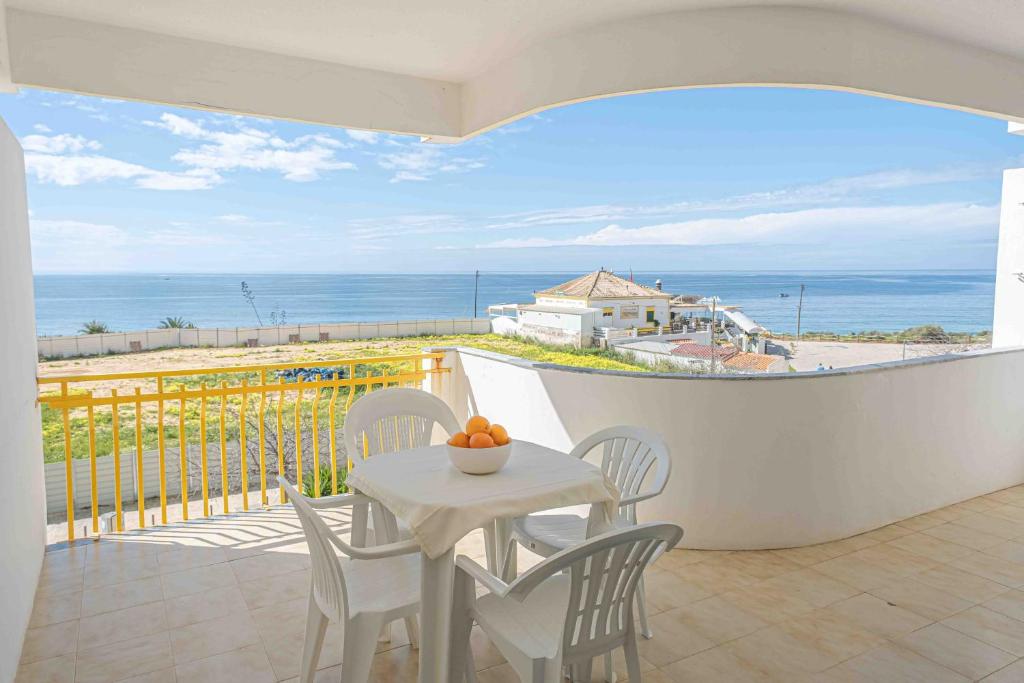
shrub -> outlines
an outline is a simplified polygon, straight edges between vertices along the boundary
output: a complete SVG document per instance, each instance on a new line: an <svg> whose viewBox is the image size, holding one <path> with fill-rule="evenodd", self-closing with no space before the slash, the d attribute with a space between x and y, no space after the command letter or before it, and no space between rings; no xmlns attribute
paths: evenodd
<svg viewBox="0 0 1024 683"><path fill-rule="evenodd" d="M315 485L315 479L314 472L308 472L303 475L302 491L303 495L310 498L328 496L332 495L331 467L327 464L320 464L319 471L320 484L318 494ZM341 466L337 471L338 493L345 493L349 491L346 482L348 470Z"/></svg>

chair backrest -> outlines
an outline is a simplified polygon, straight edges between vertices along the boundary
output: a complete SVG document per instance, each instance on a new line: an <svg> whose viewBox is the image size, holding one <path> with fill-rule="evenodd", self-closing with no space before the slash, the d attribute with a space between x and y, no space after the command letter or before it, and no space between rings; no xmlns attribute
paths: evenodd
<svg viewBox="0 0 1024 683"><path fill-rule="evenodd" d="M308 502L306 498L282 477L278 477L278 482L285 490L288 500L293 506L302 526L311 557L312 590L315 598L323 613L334 620L339 621L347 617L347 590L341 565L330 540L334 533Z"/></svg>
<svg viewBox="0 0 1024 683"><path fill-rule="evenodd" d="M570 570L570 592L562 640L563 662L570 663L598 655L622 643L629 629L633 628L633 602L638 582L643 572L658 552L673 548L683 536L683 530L675 524L654 522L607 533L555 554L523 575L510 586L509 596L521 601L540 583L557 573Z"/></svg>
<svg viewBox="0 0 1024 683"><path fill-rule="evenodd" d="M616 426L599 431L583 440L571 451L571 455L583 459L598 446L602 447L601 470L616 485L622 498L637 495L651 468L657 465L653 482L648 492L652 495L660 494L664 489L671 471L671 460L668 447L660 436L650 430L633 426ZM630 521L636 523L635 505L626 505L621 513Z"/></svg>
<svg viewBox="0 0 1024 683"><path fill-rule="evenodd" d="M429 445L434 425L439 425L451 436L460 430L458 422L449 406L441 399L425 391L409 388L388 388L364 395L353 403L346 417L344 431L349 458L354 461L370 456Z"/></svg>

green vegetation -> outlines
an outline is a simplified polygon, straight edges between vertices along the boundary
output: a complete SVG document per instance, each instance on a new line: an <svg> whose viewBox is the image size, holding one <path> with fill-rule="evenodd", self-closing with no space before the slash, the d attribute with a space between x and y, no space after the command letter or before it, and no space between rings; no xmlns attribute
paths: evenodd
<svg viewBox="0 0 1024 683"><path fill-rule="evenodd" d="M333 495L331 472L331 467L327 464L321 464L319 467L319 489L317 492L315 476L313 472L304 473L303 480L302 492L304 496L312 498ZM347 468L343 467L338 467L337 475L338 494L348 492L346 481L348 472Z"/></svg>
<svg viewBox="0 0 1024 683"><path fill-rule="evenodd" d="M158 329L194 329L195 325L181 317L167 317L159 322Z"/></svg>
<svg viewBox="0 0 1024 683"><path fill-rule="evenodd" d="M111 331L106 324L95 320L91 320L83 323L79 331L82 334L103 334L108 333Z"/></svg>
<svg viewBox="0 0 1024 683"><path fill-rule="evenodd" d="M886 332L874 330L840 334L826 331L808 331L801 334L800 339L806 341L836 341L859 342L899 343L905 342L914 343L981 344L991 343L991 334L988 330L974 333L956 332L948 332L938 325L924 325L910 328L897 332ZM785 334L774 334L773 339L789 341L797 339L795 335Z"/></svg>

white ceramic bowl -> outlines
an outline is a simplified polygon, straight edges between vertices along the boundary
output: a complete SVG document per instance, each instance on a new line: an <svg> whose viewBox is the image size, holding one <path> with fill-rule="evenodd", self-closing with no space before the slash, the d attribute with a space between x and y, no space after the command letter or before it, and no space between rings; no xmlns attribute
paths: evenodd
<svg viewBox="0 0 1024 683"><path fill-rule="evenodd" d="M512 442L504 445L487 448L464 448L447 445L448 457L455 468L466 474L481 475L491 474L500 470L507 462L511 454Z"/></svg>

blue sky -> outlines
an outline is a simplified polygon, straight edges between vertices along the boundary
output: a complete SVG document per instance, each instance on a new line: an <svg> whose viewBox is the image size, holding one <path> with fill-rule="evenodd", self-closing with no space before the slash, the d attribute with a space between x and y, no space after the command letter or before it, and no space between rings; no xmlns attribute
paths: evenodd
<svg viewBox="0 0 1024 683"><path fill-rule="evenodd" d="M602 266L618 270L990 269L994 267L1001 169L1024 165L1024 136L1009 135L1003 122L962 113L844 93L758 88L653 93L578 104L545 112L456 146L427 144L411 138L30 90L0 97L0 114L26 147L35 267L40 272L380 272L587 270Z"/></svg>

